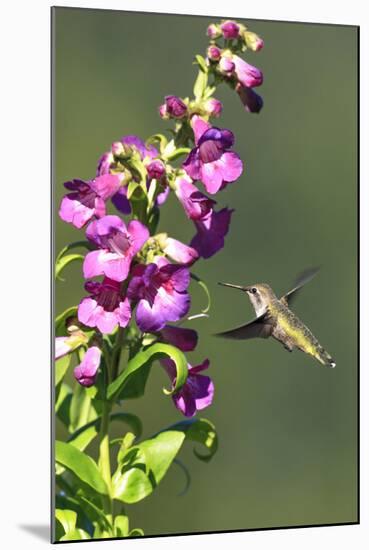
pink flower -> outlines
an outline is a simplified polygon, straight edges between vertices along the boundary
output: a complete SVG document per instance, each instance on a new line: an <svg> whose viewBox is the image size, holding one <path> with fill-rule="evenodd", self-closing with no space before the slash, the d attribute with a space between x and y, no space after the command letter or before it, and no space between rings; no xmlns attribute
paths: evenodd
<svg viewBox="0 0 369 550"><path fill-rule="evenodd" d="M166 342L176 347L182 351L185 352L193 351L196 347L198 340L198 335L196 331L192 329L184 328L176 326L166 325L160 332L161 339Z"/></svg>
<svg viewBox="0 0 369 550"><path fill-rule="evenodd" d="M99 249L88 253L85 258L83 266L84 278L90 278L103 274L107 277L116 281L122 281L126 279L128 275L132 259L142 247L149 237L149 231L142 223L136 220L131 221L126 228L124 222L117 216L111 214L91 223L88 227L86 233L87 238L99 247Z"/></svg>
<svg viewBox="0 0 369 550"><path fill-rule="evenodd" d="M116 175L108 174L104 174L92 180L86 181L75 179L64 184L66 188L72 191L63 198L60 206L59 215L62 220L72 224L79 229L83 227L86 223L94 217L99 218L105 215L106 211L105 201L115 194L120 186L120 178Z"/></svg>
<svg viewBox="0 0 369 550"><path fill-rule="evenodd" d="M117 325L124 327L129 323L131 316L131 309L130 304L127 298L123 297L120 287L120 283L105 277L102 283L98 282L87 282L85 285L86 290L92 295L83 299L80 303L78 309L78 318L80 322L89 327L96 327L104 334L109 334L115 329Z"/></svg>
<svg viewBox="0 0 369 550"><path fill-rule="evenodd" d="M225 208L218 212L213 211L205 218L201 220L195 221L197 232L190 244L199 254L202 258L209 258L224 247L224 239L229 229L230 221L233 210Z"/></svg>
<svg viewBox="0 0 369 550"><path fill-rule="evenodd" d="M224 39L235 39L239 37L239 32L240 28L238 24L234 21L228 20L221 24L220 27L222 31Z"/></svg>
<svg viewBox="0 0 369 550"><path fill-rule="evenodd" d="M97 372L100 364L101 356L101 350L95 346L91 346L86 352L81 362L74 370L74 375L76 380L83 386L88 387L92 386L95 382L97 377Z"/></svg>
<svg viewBox="0 0 369 550"><path fill-rule="evenodd" d="M257 68L249 64L241 58L233 54L232 59L234 66L234 70L236 74L238 81L244 86L250 88L260 86L263 82L263 73Z"/></svg>
<svg viewBox="0 0 369 550"><path fill-rule="evenodd" d="M188 218L194 220L198 220L206 218L212 210L212 207L217 203L199 191L196 186L192 184L192 179L186 175L176 178L176 187L175 192L183 207Z"/></svg>
<svg viewBox="0 0 369 550"><path fill-rule="evenodd" d="M194 131L196 145L184 162L183 167L189 176L195 180L201 180L209 193L213 194L223 187L227 184L236 180L241 174L243 170L243 165L241 160L235 152L229 150L232 146L234 142L234 138L233 134L230 130L211 127L207 122L195 114L191 120L191 124Z"/></svg>

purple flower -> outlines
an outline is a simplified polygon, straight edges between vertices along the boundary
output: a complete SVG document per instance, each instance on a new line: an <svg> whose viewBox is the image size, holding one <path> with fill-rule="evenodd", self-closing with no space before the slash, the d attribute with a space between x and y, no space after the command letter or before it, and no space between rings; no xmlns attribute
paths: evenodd
<svg viewBox="0 0 369 550"><path fill-rule="evenodd" d="M221 51L217 46L211 45L210 45L207 50L207 56L209 60L214 61L219 61L221 57Z"/></svg>
<svg viewBox="0 0 369 550"><path fill-rule="evenodd" d="M142 332L148 332L159 331L169 322L176 322L189 312L190 304L190 297L187 291L190 280L190 274L188 268L178 265L172 265L164 257L158 257L155 262L147 265L138 265L133 270L132 277L127 291L127 295L130 300L138 301L136 312L136 321L138 326Z"/></svg>
<svg viewBox="0 0 369 550"><path fill-rule="evenodd" d="M131 208L130 203L127 197L127 186L123 186L119 188L119 190L113 196L111 200L117 210L126 215L129 215L131 212Z"/></svg>
<svg viewBox="0 0 369 550"><path fill-rule="evenodd" d="M101 350L95 346L91 346L86 352L81 362L74 370L74 375L76 380L83 386L88 387L92 386L95 382L97 377L97 372L100 364L101 356Z"/></svg>
<svg viewBox="0 0 369 550"><path fill-rule="evenodd" d="M259 113L263 106L263 101L262 97L255 92L252 88L248 88L238 83L235 88L240 98L242 103L247 111L253 113Z"/></svg>
<svg viewBox="0 0 369 550"><path fill-rule="evenodd" d="M234 144L234 138L233 134L230 130L213 127L196 115L193 115L191 122L194 131L196 147L191 152L183 164L183 167L189 176L195 180L201 180L209 193L214 194L228 183L235 181L241 175L243 168L242 161L236 153L228 150Z"/></svg>
<svg viewBox="0 0 369 550"><path fill-rule="evenodd" d="M240 28L238 24L234 21L228 20L221 24L220 27L222 31L224 39L235 39L239 37L239 32Z"/></svg>
<svg viewBox="0 0 369 550"><path fill-rule="evenodd" d="M163 176L165 173L165 167L164 163L160 160L156 159L151 161L145 166L150 180L153 179L160 180Z"/></svg>
<svg viewBox="0 0 369 550"><path fill-rule="evenodd" d="M155 238L164 254L170 259L183 265L190 265L194 263L199 257L198 252L193 248L175 239L168 237L166 233L160 233Z"/></svg>
<svg viewBox="0 0 369 550"><path fill-rule="evenodd" d="M233 54L232 59L234 63L234 70L236 74L238 81L244 86L250 88L262 85L263 79L263 73L257 68L249 64L238 56L234 55Z"/></svg>
<svg viewBox="0 0 369 550"><path fill-rule="evenodd" d="M166 114L174 118L183 118L187 113L187 107L181 98L173 95L165 96Z"/></svg>
<svg viewBox="0 0 369 550"><path fill-rule="evenodd" d="M222 111L223 107L221 101L218 100L214 98L209 98L205 103L205 109L208 115L211 116L215 117L219 117Z"/></svg>
<svg viewBox="0 0 369 550"><path fill-rule="evenodd" d="M199 191L192 183L192 179L185 175L176 179L176 187L175 192L183 207L188 217L193 220L200 220L206 218L212 210L212 207L217 203Z"/></svg>
<svg viewBox="0 0 369 550"><path fill-rule="evenodd" d="M89 281L85 284L85 288L92 296L82 299L78 307L78 318L80 322L89 327L96 327L104 334L110 333L115 329L117 325L124 327L129 323L131 316L131 308L128 299L123 297L120 287L120 283L105 277L102 283Z"/></svg>
<svg viewBox="0 0 369 550"><path fill-rule="evenodd" d="M188 374L187 379L184 385L177 393L172 396L173 401L177 409L187 417L192 417L199 411L211 405L214 395L214 385L210 377L198 373L209 368L209 360L205 359L202 364L195 366L188 365ZM168 374L174 385L176 374L175 363L169 359L164 359L160 361Z"/></svg>
<svg viewBox="0 0 369 550"><path fill-rule="evenodd" d="M196 221L195 222L197 233L190 243L192 247L196 249L200 256L206 259L212 256L224 247L224 236L228 233L230 221L233 210L225 208L218 212L212 211L205 219Z"/></svg>
<svg viewBox="0 0 369 550"><path fill-rule="evenodd" d="M116 281L122 281L126 279L128 275L132 259L142 247L149 237L149 231L142 223L136 220L132 220L127 227L119 217L114 215L108 215L91 223L86 230L86 235L88 239L99 247L99 249L88 253L85 258L83 266L84 277L89 278L103 274L107 277Z"/></svg>
<svg viewBox="0 0 369 550"><path fill-rule="evenodd" d="M185 352L193 351L196 347L198 340L198 335L196 331L192 329L184 328L170 325L166 325L160 332L161 339L166 342L176 347L182 351Z"/></svg>
<svg viewBox="0 0 369 550"><path fill-rule="evenodd" d="M100 218L105 215L106 211L105 201L114 195L120 186L120 177L110 174L105 174L92 180L86 181L75 179L64 184L66 188L72 191L63 198L60 206L59 215L63 221L71 223L80 230L91 218L95 217Z"/></svg>

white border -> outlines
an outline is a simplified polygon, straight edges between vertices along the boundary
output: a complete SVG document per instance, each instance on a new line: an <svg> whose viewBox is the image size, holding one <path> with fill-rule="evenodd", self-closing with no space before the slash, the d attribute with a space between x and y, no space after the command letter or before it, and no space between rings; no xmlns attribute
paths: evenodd
<svg viewBox="0 0 369 550"><path fill-rule="evenodd" d="M49 338L49 233L50 201L49 128L50 8L52 3L45 0L22 1L4 3L1 10L2 28L0 35L0 48L2 59L1 109L1 226L1 329L2 341L0 406L1 410L1 476L0 493L1 543L6 548L32 549L47 545L45 541L22 529L21 525L46 525L49 520ZM368 183L368 34L369 20L362 1L336 2L326 0L245 2L229 0L225 3L203 0L189 0L175 3L163 0L149 1L136 0L130 4L120 1L93 1L65 2L60 0L57 5L151 11L280 20L348 24L359 24L361 28L361 220L361 250L362 282L368 274L367 242L369 223L365 218L369 202ZM361 526L314 528L169 538L89 543L115 548L120 544L133 548L168 548L175 542L177 548L200 548L228 544L235 548L261 548L280 547L286 550L321 548L365 548L364 539L369 540L368 465L369 454L368 435L368 393L367 352L363 349L361 365L361 497ZM362 284L362 311L369 311L369 292ZM363 318L361 329L362 335L369 327ZM38 396L32 393L33 387L37 388ZM345 66L341 76L345 78Z"/></svg>

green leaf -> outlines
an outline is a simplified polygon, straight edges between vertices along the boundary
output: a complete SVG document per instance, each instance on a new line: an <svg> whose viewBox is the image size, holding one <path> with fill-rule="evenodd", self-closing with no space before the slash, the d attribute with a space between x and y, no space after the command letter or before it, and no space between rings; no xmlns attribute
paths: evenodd
<svg viewBox="0 0 369 550"><path fill-rule="evenodd" d="M205 462L209 462L216 452L218 447L218 439L215 427L209 420L202 418L195 418L178 423L168 428L172 430L174 429L183 430L186 436L186 439L192 441L200 443L209 451L205 454L200 453L194 448L194 453L197 458Z"/></svg>
<svg viewBox="0 0 369 550"><path fill-rule="evenodd" d="M142 369L149 369L153 361L164 357L172 359L176 367L176 379L174 388L170 391L164 390L165 393L169 395L177 391L182 387L186 380L188 371L187 362L186 358L182 352L173 346L161 343L156 343L138 352L128 363L126 369L108 386L107 393L108 399L112 399L121 395L128 381Z"/></svg>
<svg viewBox="0 0 369 550"><path fill-rule="evenodd" d="M57 416L66 427L68 428L70 420L69 417L70 404L72 397L72 391L70 387L65 383L61 383L58 389L58 394L56 398L55 411Z"/></svg>
<svg viewBox="0 0 369 550"><path fill-rule="evenodd" d="M199 55L196 55L195 58L197 63L202 71L206 73L208 72L208 66L206 65L206 61L203 56Z"/></svg>
<svg viewBox="0 0 369 550"><path fill-rule="evenodd" d="M129 182L127 189L127 199L129 200L135 192L137 188L139 188L141 193L141 191L142 191L140 183L137 182L133 180Z"/></svg>
<svg viewBox="0 0 369 550"><path fill-rule="evenodd" d="M110 522L104 512L93 503L93 502L82 495L78 495L77 498L81 503L84 511L91 521L97 521L101 525L102 529L108 531L112 531L112 526Z"/></svg>
<svg viewBox="0 0 369 550"><path fill-rule="evenodd" d="M114 529L116 538L117 537L127 537L129 532L129 520L127 516L124 515L120 515L115 517L114 524Z"/></svg>
<svg viewBox="0 0 369 550"><path fill-rule="evenodd" d="M56 509L55 512L55 516L58 521L62 524L64 531L66 534L75 529L77 520L77 515L75 511L67 509Z"/></svg>
<svg viewBox="0 0 369 550"><path fill-rule="evenodd" d="M198 75L195 82L193 90L195 97L197 101L203 98L204 93L207 86L208 79L207 72L203 72L202 70L199 70Z"/></svg>
<svg viewBox="0 0 369 550"><path fill-rule="evenodd" d="M82 481L99 493L104 495L108 493L108 490L95 461L90 457L79 450L69 443L67 443L60 441L56 441L55 448L55 452L56 462L63 466L74 474Z"/></svg>
<svg viewBox="0 0 369 550"><path fill-rule="evenodd" d="M79 254L68 254L70 255L66 255L61 258L56 262L55 271L55 278L61 280L61 281L64 279L61 279L60 275L65 268L66 267L71 263L77 261L83 261L85 257L83 255Z"/></svg>
<svg viewBox="0 0 369 550"><path fill-rule="evenodd" d="M204 291L206 295L207 300L207 304L205 308L201 310L201 313L205 314L209 312L211 305L211 298L210 293L206 284L202 279L193 273L191 272L190 277L199 284Z"/></svg>
<svg viewBox="0 0 369 550"><path fill-rule="evenodd" d="M91 398L89 394L87 389L79 384L76 384L74 389L70 407L70 424L69 431L72 432L83 426L88 422L91 411L92 406L91 402Z"/></svg>
<svg viewBox="0 0 369 550"><path fill-rule="evenodd" d="M67 334L65 322L69 317L73 317L77 315L77 306L73 306L68 308L55 318L55 330L56 336L63 336Z"/></svg>
<svg viewBox="0 0 369 550"><path fill-rule="evenodd" d="M216 86L208 86L205 91L203 97L204 99L208 99L209 98L213 95L216 90Z"/></svg>
<svg viewBox="0 0 369 550"><path fill-rule="evenodd" d="M97 418L89 422L77 430L69 437L68 442L81 451L85 449L89 444L97 435L99 433L101 420L100 418ZM136 437L139 438L142 433L142 423L138 416L130 413L114 413L110 415L110 422L118 421L126 423L133 431Z"/></svg>
<svg viewBox="0 0 369 550"><path fill-rule="evenodd" d="M77 528L60 538L60 541L84 540L91 539L90 535L85 531L83 529Z"/></svg>
<svg viewBox="0 0 369 550"><path fill-rule="evenodd" d="M65 375L68 369L71 359L71 353L70 353L63 357L62 357L55 361L55 386L56 386L61 382Z"/></svg>
<svg viewBox="0 0 369 550"><path fill-rule="evenodd" d="M144 536L144 531L140 528L135 528L130 531L128 536L131 537Z"/></svg>
<svg viewBox="0 0 369 550"><path fill-rule="evenodd" d="M152 438L132 447L124 454L122 462L119 463L117 471L114 474L112 479L113 491L113 497L127 503L134 503L139 501L151 494L164 476L179 450L185 438L185 432L172 430L162 432Z"/></svg>

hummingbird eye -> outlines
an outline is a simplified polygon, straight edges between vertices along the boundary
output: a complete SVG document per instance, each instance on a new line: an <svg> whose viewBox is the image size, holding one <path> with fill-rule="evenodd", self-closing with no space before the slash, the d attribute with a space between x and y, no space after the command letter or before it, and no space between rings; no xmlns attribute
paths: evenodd
<svg viewBox="0 0 369 550"><path fill-rule="evenodd" d="M252 288L251 289L251 293L256 294L257 293L257 289L254 287Z"/></svg>

